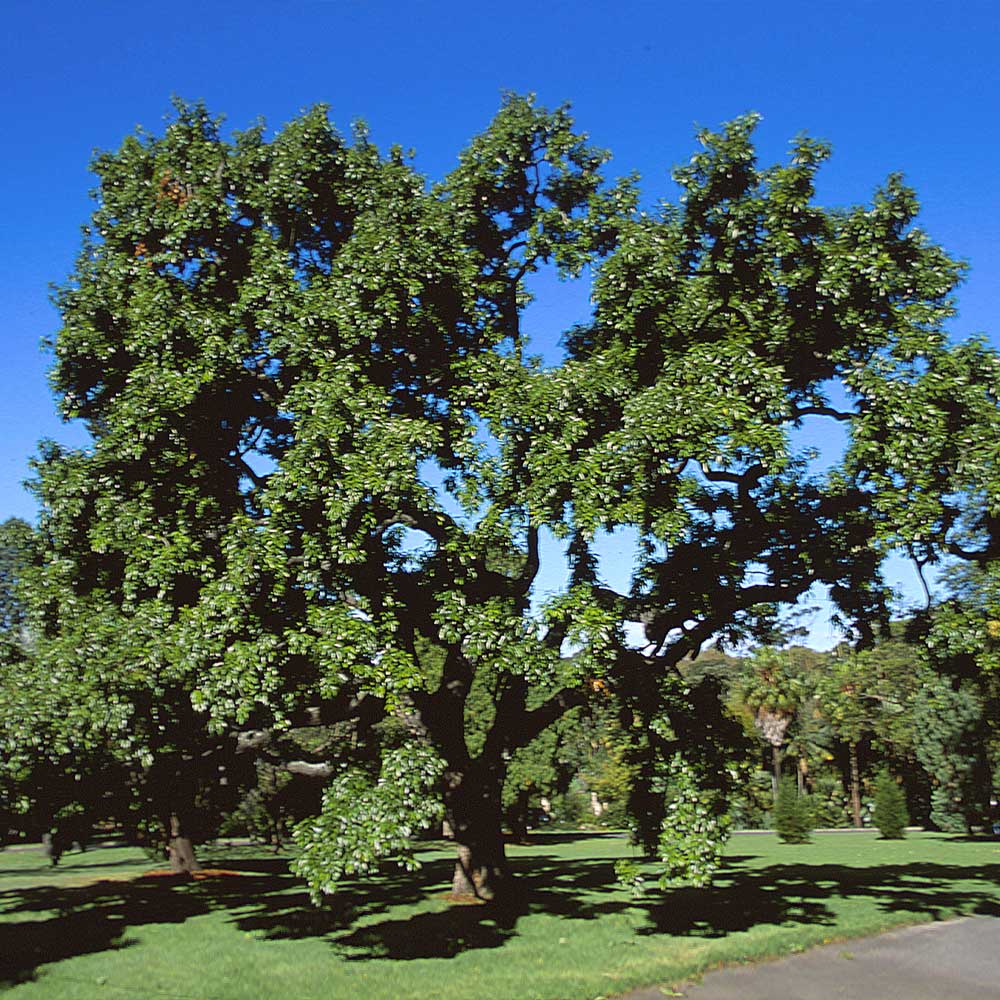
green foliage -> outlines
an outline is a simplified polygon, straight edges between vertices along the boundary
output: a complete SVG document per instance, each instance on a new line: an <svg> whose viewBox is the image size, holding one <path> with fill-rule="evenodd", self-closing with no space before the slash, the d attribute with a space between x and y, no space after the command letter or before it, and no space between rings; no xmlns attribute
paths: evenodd
<svg viewBox="0 0 1000 1000"><path fill-rule="evenodd" d="M905 828L909 821L903 789L897 781L887 770L882 770L876 781L876 785L873 821L885 839L899 839L905 837Z"/></svg>
<svg viewBox="0 0 1000 1000"><path fill-rule="evenodd" d="M419 867L413 853L413 837L442 818L441 800L437 787L444 766L437 756L422 745L405 745L384 755L377 782L373 785L367 775L357 770L347 770L332 780L325 791L320 815L297 824L293 832L297 853L292 868L307 881L313 901L318 903L323 895L334 892L339 881L346 876L373 873L384 860L393 860L409 870Z"/></svg>
<svg viewBox="0 0 1000 1000"><path fill-rule="evenodd" d="M21 591L23 576L33 560L38 543L29 524L19 518L10 518L0 524L0 659L16 656L27 640L23 632L26 621L25 595Z"/></svg>
<svg viewBox="0 0 1000 1000"><path fill-rule="evenodd" d="M665 813L659 841L659 856L662 866L659 883L664 888L686 885L707 886L718 869L730 828L729 818L721 810L717 792L700 786L695 770L678 754L671 761L671 774L665 804Z"/></svg>
<svg viewBox="0 0 1000 1000"><path fill-rule="evenodd" d="M651 856L657 855L678 754L696 775L697 786L715 794L715 811L721 815L729 801L750 777L752 746L738 723L726 709L719 680L709 675L689 680L680 674L664 678L655 686L643 685L634 693L639 697L629 701L632 725L622 730L628 743L624 759L630 771L631 791L628 808L633 839ZM659 704L660 714L652 714Z"/></svg>
<svg viewBox="0 0 1000 1000"><path fill-rule="evenodd" d="M620 739L610 739L601 747L603 753L598 754L586 776L588 787L593 791L602 807L599 823L604 826L620 829L628 826L628 803L634 779L633 771L626 758L626 749Z"/></svg>
<svg viewBox="0 0 1000 1000"><path fill-rule="evenodd" d="M950 832L968 832L988 814L990 781L987 762L984 758L986 717L983 702L975 685L967 681L955 687L945 679L941 678L926 687L915 698L916 730L916 754L932 779L930 820L938 829Z"/></svg>
<svg viewBox="0 0 1000 1000"><path fill-rule="evenodd" d="M849 826L852 820L849 796L845 793L843 777L836 771L828 770L815 775L809 797L812 820L816 827L830 829Z"/></svg>
<svg viewBox="0 0 1000 1000"><path fill-rule="evenodd" d="M755 770L748 774L743 784L735 790L728 803L734 829L740 830L771 829L770 815L773 808L772 777L769 771Z"/></svg>
<svg viewBox="0 0 1000 1000"><path fill-rule="evenodd" d="M658 871L658 885L663 889L686 886L701 887L709 885L718 870L731 826L729 816L722 812L718 793L701 785L694 769L678 753L671 761L671 772L663 809L664 816L657 845ZM616 876L620 884L629 888L635 897L643 894L646 878L645 870L632 859L622 859L615 863Z"/></svg>
<svg viewBox="0 0 1000 1000"><path fill-rule="evenodd" d="M561 738L560 756L567 773L575 776L560 802L563 816L573 813L575 822L620 829L629 826L628 805L634 782L634 768L629 762L629 740L618 719L619 706L613 698L604 697L591 706L588 714L574 713L566 717L559 727ZM595 816L594 801L601 813Z"/></svg>
<svg viewBox="0 0 1000 1000"><path fill-rule="evenodd" d="M799 795L795 780L791 778L786 778L781 781L773 814L773 822L780 838L784 843L799 844L809 843L813 822L808 796Z"/></svg>
<svg viewBox="0 0 1000 1000"><path fill-rule="evenodd" d="M129 773L150 816L209 803L238 731L285 732L305 716L398 718L451 777L438 786L450 824L471 844L489 841L477 800L503 805L565 785L559 743L544 735L567 713L612 698L622 717L622 754L603 776L616 796L628 786L634 815L656 848L667 802L677 802L682 844L718 841L690 788L667 793L680 752L703 787L724 795L739 782L748 749L714 678L686 679L675 667L713 635L728 643L773 641L781 605L826 582L846 624L863 640L887 613L879 563L892 546L948 547L966 496L1000 498L990 474L1000 363L982 343L951 348L944 333L961 267L915 228L916 196L893 175L869 205L834 211L815 204L815 174L831 152L824 143L800 136L787 164L758 165L753 114L699 135L700 151L673 174L683 198L642 212L634 180L606 182L607 153L591 145L564 108L547 108L512 94L438 184L418 174L399 148L378 151L362 127L345 139L318 106L269 136L261 125L229 137L202 105L179 102L162 135L140 133L95 158L96 206L72 275L56 296L63 324L55 340L52 380L63 415L87 422L93 444L77 452L44 443L36 466L42 547L25 577L32 656L0 682L3 770L17 782L38 762L106 754ZM302 870L316 893L387 855L405 857L410 835L436 808L411 809L415 785L395 755L379 751L334 782L315 826L299 825ZM530 276L547 267L565 278L593 272L593 317L565 334L566 360L550 367L530 356L522 324ZM746 702L778 747L800 695L775 674L784 653L760 653L761 682ZM837 419L850 434L845 465L818 475L793 442L806 419ZM617 593L599 581L595 537L621 527L639 535L631 592ZM543 532L567 541L568 584L536 602ZM711 868L711 846L670 853L668 873ZM870 725L864 697L837 709L842 732ZM627 622L643 622L645 646L625 644ZM828 405L832 384L847 401L842 411Z"/></svg>

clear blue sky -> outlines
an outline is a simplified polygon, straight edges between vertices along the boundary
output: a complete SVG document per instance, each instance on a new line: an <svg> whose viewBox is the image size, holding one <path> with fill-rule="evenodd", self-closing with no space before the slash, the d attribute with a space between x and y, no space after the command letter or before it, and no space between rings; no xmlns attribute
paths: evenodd
<svg viewBox="0 0 1000 1000"><path fill-rule="evenodd" d="M0 516L34 517L33 502L20 485L40 436L81 444L82 432L57 422L44 375L49 362L37 345L58 328L47 287L68 274L90 208L88 163L92 149L114 147L137 125L158 130L172 94L203 99L237 128L262 116L275 127L315 102L327 102L342 129L359 116L369 122L376 142L416 148L418 166L434 178L449 168L463 144L489 121L503 90L535 91L544 103L572 102L578 123L614 154L613 171L640 171L648 199L672 195L667 170L690 156L695 125L714 126L748 109L764 114L758 141L764 158L781 158L792 135L803 130L833 142L834 158L821 175L820 198L827 205L863 202L889 171L903 170L923 201L922 224L937 241L972 264L953 334L1000 333L994 308L1000 288L1000 76L1000 8L989 2L748 2L744 0L552 2L540 6L437 2L257 2L192 4L20 2L6 3L2 45L4 127L2 260L3 362L0 368ZM587 308L579 289L549 289L530 315L540 349L552 353L560 330Z"/></svg>

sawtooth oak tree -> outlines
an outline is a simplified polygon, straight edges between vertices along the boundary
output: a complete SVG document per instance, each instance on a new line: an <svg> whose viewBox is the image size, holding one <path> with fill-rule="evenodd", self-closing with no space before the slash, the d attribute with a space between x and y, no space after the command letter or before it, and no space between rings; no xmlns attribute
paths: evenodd
<svg viewBox="0 0 1000 1000"><path fill-rule="evenodd" d="M717 721L675 668L711 636L734 642L766 633L778 608L823 581L863 640L886 614L878 568L885 550L917 539L897 494L925 489L919 466L869 473L864 457L932 374L941 393L967 371L967 349L950 349L942 329L961 268L913 226L915 197L893 176L867 206L836 212L814 204L813 178L829 149L807 137L795 141L788 165L759 168L752 142L753 116L699 136L703 149L675 173L680 202L640 212L634 181L604 182L605 155L576 131L569 114L512 95L443 180L430 186L397 147L383 155L360 128L347 142L318 107L269 137L261 126L226 139L203 107L182 105L161 137L140 133L95 161L98 204L74 273L57 297L63 318L51 377L65 416L87 421L93 445L75 453L47 445L37 466L45 555L33 592L38 671L77 694L84 728L134 759L157 789L164 823L180 836L220 755L307 721L398 719L408 738L364 764L331 765L323 812L297 827L298 867L316 895L392 856L407 863L414 831L445 817L458 845L455 894L501 895L510 884L501 831L504 779L511 759L572 708L613 695L634 738L635 768L654 781L685 742L698 780L719 785L718 754L698 754ZM532 275L545 267L571 279L593 273L593 321L565 332L565 362L549 366L530 354L522 323ZM794 445L795 431L816 420L837 421L856 442L844 467L817 473ZM602 581L593 541L615 527L637 538L632 590L618 594ZM553 596L536 593L545 538L564 544L567 585ZM473 688L490 696L470 746L466 711ZM643 626L644 645L625 642L628 622Z"/></svg>

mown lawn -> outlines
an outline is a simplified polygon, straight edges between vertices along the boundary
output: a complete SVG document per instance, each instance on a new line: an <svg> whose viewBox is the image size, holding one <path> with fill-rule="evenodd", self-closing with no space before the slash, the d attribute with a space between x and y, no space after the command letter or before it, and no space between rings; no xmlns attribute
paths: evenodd
<svg viewBox="0 0 1000 1000"><path fill-rule="evenodd" d="M452 906L443 899L451 873L447 852L427 851L422 872L351 884L316 910L282 858L253 849L217 847L202 853L210 866L247 873L183 883L161 878L138 878L151 864L137 849L111 849L67 854L54 872L37 852L0 852L0 989L14 1000L87 1000L128 997L169 1000L403 1000L407 998L591 1000L642 985L674 982L717 964L789 953L829 939L867 934L900 924L939 919L961 912L1000 914L1000 843L913 833L905 841L887 842L868 832L818 835L810 845L782 845L772 835L738 835L730 842L725 873L711 889L656 892L636 901L614 883L613 860L633 853L623 839L598 835L540 835L533 846L509 849L524 888L524 905L515 913L498 913L486 906Z"/></svg>

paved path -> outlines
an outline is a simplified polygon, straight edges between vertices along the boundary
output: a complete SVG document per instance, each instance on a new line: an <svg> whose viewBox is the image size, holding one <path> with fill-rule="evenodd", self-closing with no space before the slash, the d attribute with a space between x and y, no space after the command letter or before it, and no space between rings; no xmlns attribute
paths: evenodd
<svg viewBox="0 0 1000 1000"><path fill-rule="evenodd" d="M902 929L874 937L819 947L806 953L756 965L732 967L706 973L701 983L678 986L676 992L688 1000L1000 1000L1000 917L972 917ZM671 994L657 986L630 993L621 1000L663 1000Z"/></svg>

